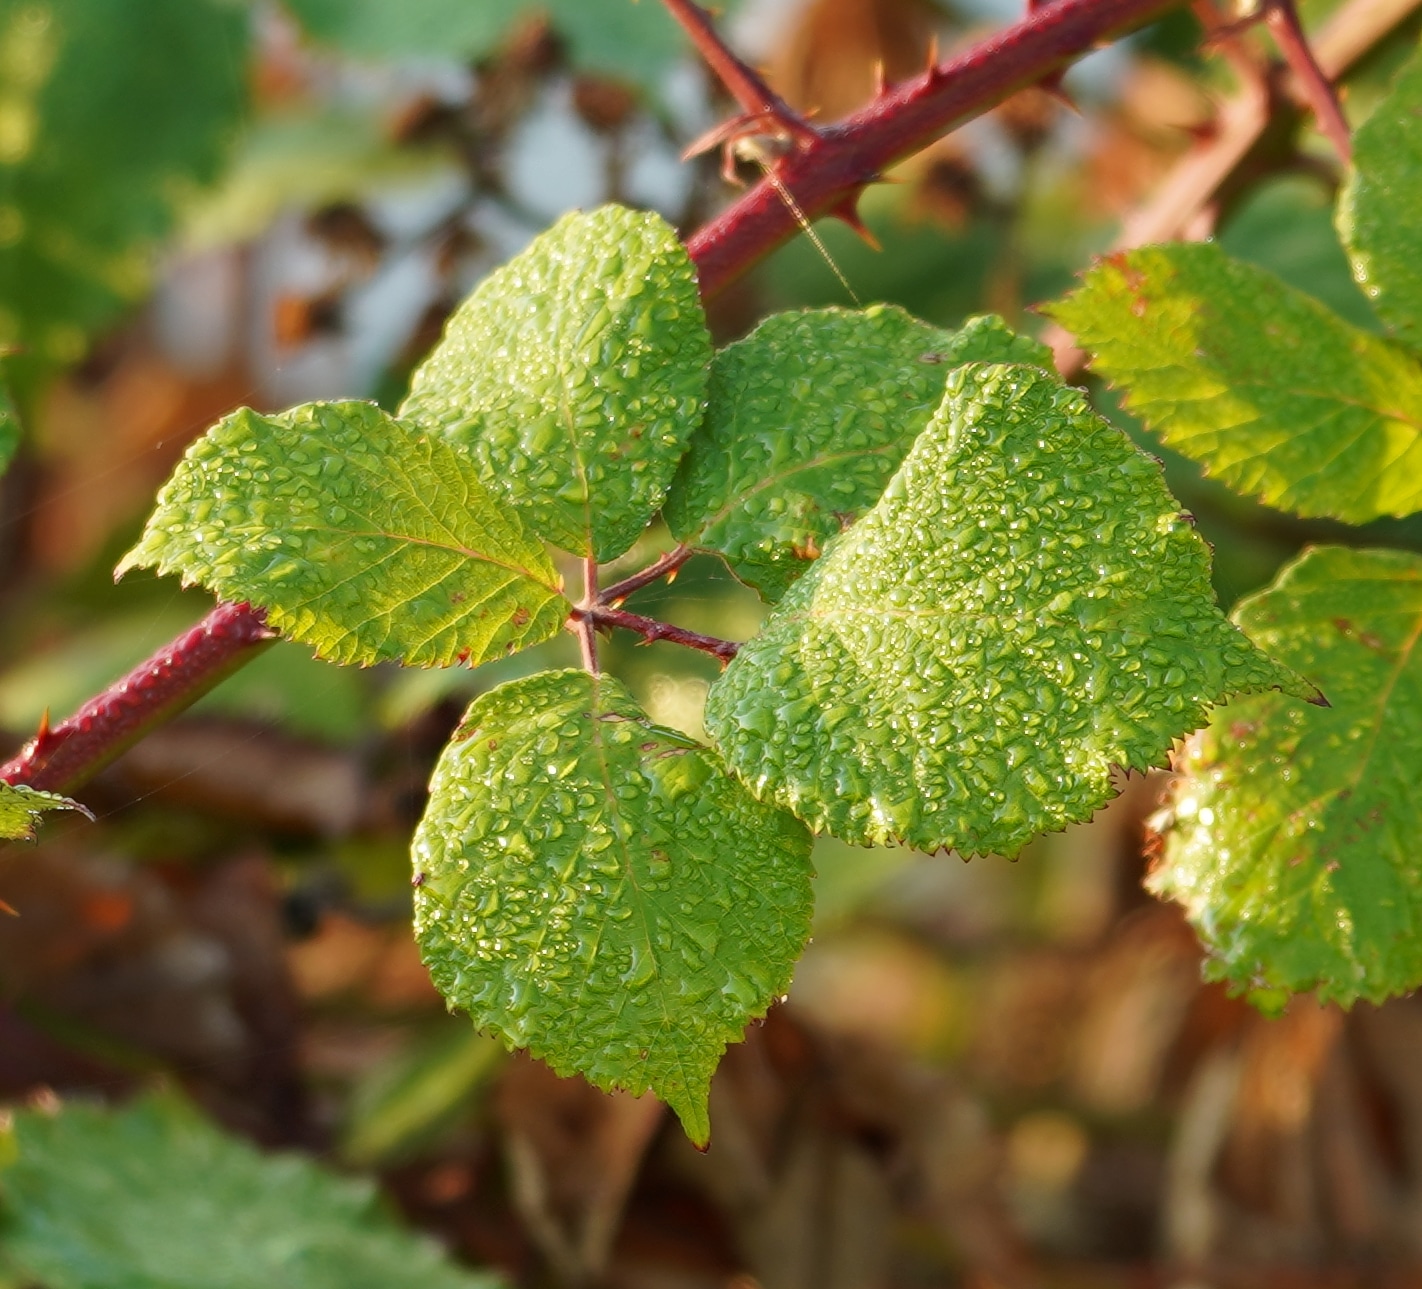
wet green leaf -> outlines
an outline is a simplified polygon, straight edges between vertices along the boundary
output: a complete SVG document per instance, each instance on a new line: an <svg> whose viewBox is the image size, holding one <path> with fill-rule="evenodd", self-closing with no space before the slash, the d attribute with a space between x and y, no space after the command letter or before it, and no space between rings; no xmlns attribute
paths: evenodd
<svg viewBox="0 0 1422 1289"><path fill-rule="evenodd" d="M785 988L810 929L810 835L791 815L756 802L702 745L651 723L617 680L560 670L513 681L477 699L434 771L429 808L414 841L417 937L438 988L477 1023L545 1060L560 1073L580 1072L599 1086L654 1092L676 1110L693 1141L706 1142L708 1082L724 1047Z"/></svg>
<svg viewBox="0 0 1422 1289"><path fill-rule="evenodd" d="M176 204L215 176L245 110L249 16L243 6L216 0L146 0L141 4L116 4L108 0L0 0L0 276L0 342L23 343L31 360L64 364L82 356L87 335L143 292L151 250L172 224Z"/></svg>
<svg viewBox="0 0 1422 1289"><path fill-rule="evenodd" d="M1400 72L1391 91L1354 135L1354 168L1341 195L1337 215L1340 235L1351 256L1355 276L1380 316L1403 340L1422 347L1422 54L1416 54Z"/></svg>
<svg viewBox="0 0 1422 1289"><path fill-rule="evenodd" d="M1209 551L1165 488L1158 465L1090 410L1081 394L1031 366L967 366L949 376L946 399L873 510L829 546L710 690L705 725L729 762L759 796L793 810L815 828L856 844L900 840L921 848L1013 854L1032 835L1087 818L1112 795L1111 768L1159 765L1173 740L1200 725L1209 706L1232 694L1276 686L1312 691L1258 651L1217 610L1209 584Z"/></svg>
<svg viewBox="0 0 1422 1289"><path fill-rule="evenodd" d="M1241 603L1235 617L1252 640L1320 686L1332 705L1325 710L1272 694L1229 704L1188 744L1180 765L1164 852L1149 881L1154 891L1182 902L1211 954L1210 973L1273 1001L1280 991L1310 990L1347 1005L1360 998L1375 1001L1422 986L1422 872L1416 841L1422 830L1422 801L1417 790L1422 741L1422 557L1404 551L1312 549L1283 573L1272 588Z"/></svg>
<svg viewBox="0 0 1422 1289"><path fill-rule="evenodd" d="M1051 363L1045 347L1011 332L998 317L973 318L956 335L931 326L890 305L858 310L832 309L774 314L747 337L718 352L712 365L708 417L693 437L663 511L677 540L722 553L737 576L774 602L809 565L828 541L873 504L940 402L947 370L966 361Z"/></svg>
<svg viewBox="0 0 1422 1289"><path fill-rule="evenodd" d="M1239 492L1305 516L1327 516L1360 523L1386 515L1401 516L1422 508L1422 365L1402 347L1352 326L1259 268L1232 261L1211 243L1145 247L1098 263L1077 291L1048 309L1093 356L1092 367L1124 390L1124 404L1173 447Z"/></svg>
<svg viewBox="0 0 1422 1289"><path fill-rule="evenodd" d="M702 416L711 351L692 263L669 225L656 215L610 206L566 217L478 287L450 320L444 338L414 375L402 417L443 431L473 452L486 486L499 490L549 542L605 562L627 550L659 507L690 435Z"/></svg>
<svg viewBox="0 0 1422 1289"><path fill-rule="evenodd" d="M568 612L557 575L540 543L479 484L467 456L435 434L420 432L364 402L312 403L269 418L244 408L225 418L191 446L164 489L138 545L120 562L118 574L142 565L200 583L224 601L247 601L266 610L271 625L332 661L367 663L389 660L427 666L482 662L551 637Z"/></svg>
<svg viewBox="0 0 1422 1289"><path fill-rule="evenodd" d="M0 838L34 840L36 827L43 814L58 810L74 810L92 816L82 804L61 795L0 781Z"/></svg>
<svg viewBox="0 0 1422 1289"><path fill-rule="evenodd" d="M418 1285L423 1289L495 1289L497 1278L454 1267L432 1242L404 1230L384 1211L371 1182L333 1175L297 1155L263 1156L246 1143L225 1135L176 1098L149 1097L116 1112L89 1105L70 1105L54 1116L26 1111L15 1116L12 1143L17 1156L0 1170L0 1246L10 1263L49 1289L157 1289L174 1285L214 1289L385 1289L393 1285Z"/></svg>

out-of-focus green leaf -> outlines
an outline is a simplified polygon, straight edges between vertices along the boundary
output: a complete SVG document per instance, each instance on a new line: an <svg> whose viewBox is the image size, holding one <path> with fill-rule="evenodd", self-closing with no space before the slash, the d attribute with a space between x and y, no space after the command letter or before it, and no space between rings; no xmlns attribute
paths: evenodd
<svg viewBox="0 0 1422 1289"><path fill-rule="evenodd" d="M608 205L590 213L567 215L508 264L486 278L449 321L444 338L415 373L400 416L445 433L472 452L486 485L506 497L547 540L567 550L606 561L627 551L659 508L687 443L703 414L711 352L694 267L674 231L660 216Z"/></svg>
<svg viewBox="0 0 1422 1289"><path fill-rule="evenodd" d="M1354 273L1380 316L1406 341L1422 348L1422 54L1417 55L1401 70L1390 93L1355 133L1353 167L1338 207L1338 229L1352 257Z"/></svg>
<svg viewBox="0 0 1422 1289"><path fill-rule="evenodd" d="M433 1243L402 1229L383 1209L370 1182L334 1175L295 1155L262 1156L248 1144L224 1135L176 1099L150 1097L117 1111L72 1104L53 1116L27 1111L14 1117L14 1158L0 1170L0 1245L9 1261L47 1289L274 1289L387 1289L395 1285L417 1285L424 1289L496 1289L496 1277L455 1268Z"/></svg>
<svg viewBox="0 0 1422 1289"><path fill-rule="evenodd" d="M1217 241L1230 257L1253 263L1277 275L1284 283L1318 300L1349 323L1365 330L1380 331L1380 323L1353 277L1347 255L1340 245L1333 221L1334 196L1332 189L1316 176L1287 175L1258 186L1233 210Z"/></svg>
<svg viewBox="0 0 1422 1289"><path fill-rule="evenodd" d="M466 455L437 435L410 428L367 402L312 403L271 418L241 408L193 443L164 489L139 543L120 563L118 573L144 565L200 583L222 599L261 606L274 628L311 646L330 661L437 666L487 661L554 635L567 615L559 579L540 543L482 488Z"/></svg>
<svg viewBox="0 0 1422 1289"><path fill-rule="evenodd" d="M1422 364L1401 346L1348 325L1320 305L1262 270L1230 260L1212 243L1153 246L1109 257L1087 273L1079 290L1045 310L1069 329L1093 356L1092 367L1123 390L1123 403L1167 443L1234 489L1304 516L1326 516L1357 523L1422 510Z"/></svg>
<svg viewBox="0 0 1422 1289"><path fill-rule="evenodd" d="M705 725L727 760L757 795L794 811L814 828L858 844L899 840L926 850L1014 854L1032 835L1087 818L1112 795L1111 768L1161 765L1172 741L1199 726L1208 708L1232 694L1274 687L1309 694L1309 686L1259 652L1218 610L1209 584L1209 552L1164 486L1159 466L1090 410L1082 394L1033 367L973 365L950 374L945 400L872 511L829 546L710 690Z"/></svg>
<svg viewBox="0 0 1422 1289"><path fill-rule="evenodd" d="M331 202L360 200L401 185L421 182L452 164L447 153L392 141L387 126L373 113L316 111L278 115L255 122L242 138L221 181L187 207L183 223L184 245L197 249L233 244L259 235L286 208L311 209Z"/></svg>
<svg viewBox="0 0 1422 1289"><path fill-rule="evenodd" d="M713 362L707 418L694 434L663 511L669 528L680 541L722 553L738 577L775 601L819 554L824 544L871 506L941 401L946 372L960 363L976 361L1051 363L1046 348L1014 333L996 316L975 318L956 334L931 327L892 305L858 311L831 309L774 314L746 338L720 351Z"/></svg>
<svg viewBox="0 0 1422 1289"><path fill-rule="evenodd" d="M19 445L21 436L21 426L18 413L11 393L5 369L6 353L0 348L0 474L7 468Z"/></svg>
<svg viewBox="0 0 1422 1289"><path fill-rule="evenodd" d="M499 1066L505 1055L501 1042L477 1032L465 1022L449 1019L431 1039L418 1042L360 1084L353 1097L343 1143L343 1157L358 1165L369 1166L396 1158L422 1143L450 1121Z"/></svg>
<svg viewBox="0 0 1422 1289"><path fill-rule="evenodd" d="M754 801L707 749L680 734L651 724L619 681L559 670L512 682L476 699L434 771L429 806L414 840L416 932L435 982L445 996L514 1046L526 1047L561 1073L579 1072L599 1086L653 1091L675 1109L693 1142L708 1140L707 1094L719 1055L787 986L810 927L810 837L793 816Z"/></svg>
<svg viewBox="0 0 1422 1289"><path fill-rule="evenodd" d="M662 4L644 0L545 0L544 5L560 34L566 39L574 62L581 68L635 83L646 89L655 90L670 64L687 51L687 39Z"/></svg>
<svg viewBox="0 0 1422 1289"><path fill-rule="evenodd" d="M244 6L213 0L147 0L132 4L100 0L0 0L0 343L17 342L40 363L68 363L83 354L87 335L140 294L146 283L149 253L171 225L175 204L215 177L244 112L249 16Z"/></svg>
<svg viewBox="0 0 1422 1289"><path fill-rule="evenodd" d="M0 838L34 840L36 827L43 814L58 810L74 810L93 817L87 809L78 802L54 793L37 790L24 785L11 784L0 781Z"/></svg>
<svg viewBox="0 0 1422 1289"><path fill-rule="evenodd" d="M1235 618L1256 643L1319 685L1332 705L1325 710L1272 694L1232 703L1189 743L1181 760L1163 856L1149 879L1152 889L1183 904L1211 954L1208 971L1274 1005L1290 992L1310 990L1347 1005L1360 998L1375 1001L1422 986L1422 866L1416 857L1422 807L1417 789L1422 740L1422 559L1408 552L1325 547L1309 551L1282 574L1272 588L1241 603Z"/></svg>
<svg viewBox="0 0 1422 1289"><path fill-rule="evenodd" d="M382 59L424 55L441 55L473 59L490 52L506 28L516 6L501 0L387 0L285 0L286 5L309 35L359 56Z"/></svg>

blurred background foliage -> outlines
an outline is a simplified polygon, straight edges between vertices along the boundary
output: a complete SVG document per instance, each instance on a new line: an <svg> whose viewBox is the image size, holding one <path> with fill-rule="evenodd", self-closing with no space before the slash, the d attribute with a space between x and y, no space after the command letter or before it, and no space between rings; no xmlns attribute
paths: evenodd
<svg viewBox="0 0 1422 1289"><path fill-rule="evenodd" d="M443 1010L410 940L408 843L434 757L471 694L574 654L561 640L480 671L337 670L284 643L118 761L80 794L100 819L47 821L40 845L0 851L0 1097L26 1123L61 1099L120 1103L155 1084L182 1091L208 1119L162 1110L183 1151L208 1150L206 1125L377 1176L391 1210L510 1285L858 1289L878 1286L1403 1285L1422 1275L1422 1005L1408 999L1346 1015L1304 999L1272 1022L1199 982L1198 949L1178 914L1141 893L1143 822L1161 799L1158 779L1134 777L1096 822L1041 839L1015 864L820 845L816 934L788 1000L729 1054L713 1091L713 1150L699 1157L655 1103L601 1094L503 1050ZM113 586L108 574L184 445L230 407L360 395L392 407L455 302L564 210L613 200L655 208L688 232L732 197L711 157L684 164L680 150L730 110L654 0L0 0L0 457L0 726L16 746L203 615L208 599L142 575ZM877 253L837 226L820 229L825 247L863 300L890 299L943 326L987 310L1041 334L1032 305L1055 296L1211 133L1250 63L1266 68L1270 46L1253 30L1200 43L1209 7L1180 12L1075 67L1065 83L1081 112L1030 89L914 158L864 202ZM832 121L868 99L878 63L893 81L1017 16L997 0L740 0L722 22L791 102ZM1337 168L1299 113L1280 108L1208 212L1223 245L1371 326L1330 226ZM1164 459L1169 482L1215 547L1218 593L1228 606L1311 540L1359 540L1339 526L1294 520L1233 497L1142 435L1099 389L1100 406ZM773 309L851 302L815 246L801 237L715 303L712 326L724 343ZM605 657L659 721L697 734L711 660L616 638ZM707 559L640 595L639 605L689 627L743 639L757 627L759 600ZM0 1285L112 1283L30 1258L24 1206L40 1183L0 1167ZM1422 27L1403 1L1348 72L1344 106L1360 120ZM14 1139L49 1142L55 1169L84 1167L84 1136L30 1127ZM1422 525L1388 523L1388 543L1422 548ZM655 533L621 562L629 572L670 543ZM1310 0L1306 21L1322 25L1337 5ZM140 1154L162 1134L132 1129Z"/></svg>

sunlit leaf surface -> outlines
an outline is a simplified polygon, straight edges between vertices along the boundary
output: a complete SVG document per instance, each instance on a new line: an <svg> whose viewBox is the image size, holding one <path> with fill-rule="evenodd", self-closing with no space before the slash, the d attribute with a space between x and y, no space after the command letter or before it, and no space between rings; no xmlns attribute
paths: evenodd
<svg viewBox="0 0 1422 1289"><path fill-rule="evenodd" d="M1172 446L1240 493L1304 516L1327 516L1358 523L1422 509L1422 364L1402 346L1347 324L1311 298L1284 285L1260 268L1230 260L1212 243L1145 247L1104 260L1087 273L1079 290L1048 309L1092 354L1092 368L1122 389L1124 404Z"/></svg>
<svg viewBox="0 0 1422 1289"><path fill-rule="evenodd" d="M1422 866L1416 841L1422 833L1422 801L1417 790L1422 738L1422 557L1405 552L1327 547L1310 551L1283 573L1272 588L1242 603L1235 618L1254 641L1319 685L1332 705L1326 710L1273 694L1229 704L1186 746L1163 855L1149 881L1156 892L1181 901L1212 955L1210 970L1270 1004L1287 991L1316 990L1346 1004L1361 998L1375 1001L1422 986Z"/></svg>
<svg viewBox="0 0 1422 1289"><path fill-rule="evenodd" d="M272 626L337 662L397 661L412 665L478 664L556 634L567 612L558 577L540 542L482 487L467 456L437 434L412 429L367 402L312 403L269 418L244 408L224 419L193 444L164 488L139 544L123 559L117 572L144 565L202 584L222 599L263 607Z"/></svg>
<svg viewBox="0 0 1422 1289"><path fill-rule="evenodd" d="M692 440L663 512L678 540L722 553L738 577L776 601L831 539L871 506L941 401L947 372L960 363L978 361L1051 363L1047 350L1035 342L1015 335L995 316L972 318L958 334L939 330L890 305L861 310L830 309L774 314L744 339L719 351L713 364L707 418Z"/></svg>
<svg viewBox="0 0 1422 1289"><path fill-rule="evenodd" d="M38 822L45 813L60 810L73 810L88 814L86 808L77 802L58 794L34 789L27 786L0 782L0 838L33 840Z"/></svg>
<svg viewBox="0 0 1422 1289"><path fill-rule="evenodd" d="M443 431L473 454L485 484L505 497L544 538L566 550L607 560L626 552L660 506L689 437L703 415L711 352L693 266L672 228L658 216L609 205L588 214L569 214L512 261L487 277L451 318L444 337L414 375L401 417Z"/></svg>
<svg viewBox="0 0 1422 1289"><path fill-rule="evenodd" d="M707 748L651 723L617 680L562 670L511 682L475 700L435 770L428 809L414 840L417 934L435 982L451 1003L562 1073L579 1072L600 1086L654 1092L676 1110L693 1141L708 1140L708 1083L723 1049L784 990L810 929L810 835L791 815L755 801Z"/></svg>
<svg viewBox="0 0 1422 1289"><path fill-rule="evenodd" d="M1298 678L1260 653L1216 608L1209 580L1209 552L1164 486L1158 465L1090 411L1083 396L1035 367L969 365L950 376L945 401L872 511L827 549L710 690L705 725L729 762L761 798L791 808L813 827L854 843L903 841L921 848L1013 854L1032 835L1086 818L1111 795L1111 768L1160 765L1174 740L1200 725L1209 706L1235 693L1279 686L1310 693Z"/></svg>
<svg viewBox="0 0 1422 1289"><path fill-rule="evenodd" d="M1354 135L1354 168L1339 199L1338 228L1352 260L1354 273L1381 318L1414 346L1422 346L1422 127L1422 54L1416 54L1400 73L1390 94L1376 108Z"/></svg>

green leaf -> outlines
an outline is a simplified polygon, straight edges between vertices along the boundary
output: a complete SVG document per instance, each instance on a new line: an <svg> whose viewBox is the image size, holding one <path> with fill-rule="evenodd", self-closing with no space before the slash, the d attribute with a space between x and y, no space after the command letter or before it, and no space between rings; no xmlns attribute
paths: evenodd
<svg viewBox="0 0 1422 1289"><path fill-rule="evenodd" d="M394 1285L418 1285L422 1289L495 1289L495 1277L454 1267L432 1242L405 1231L384 1211L370 1182L332 1175L298 1156L263 1156L249 1145L222 1133L174 1098L149 1097L116 1112L89 1105L69 1105L55 1116L25 1111L14 1118L16 1159L0 1170L0 1249L27 1276L51 1289L155 1289L182 1286L229 1289L382 1289Z"/></svg>
<svg viewBox="0 0 1422 1289"><path fill-rule="evenodd" d="M946 371L966 361L1051 362L1045 347L1011 332L998 317L972 318L957 335L934 328L894 306L878 305L858 312L838 308L775 314L744 339L721 350L713 362L707 418L692 439L663 511L670 530L680 541L722 553L737 576L771 601L778 600L829 540L873 504L942 399Z"/></svg>
<svg viewBox="0 0 1422 1289"><path fill-rule="evenodd" d="M270 418L243 408L225 418L192 445L163 489L139 543L120 563L117 574L144 565L200 583L225 601L248 601L266 611L269 624L333 661L366 664L391 660L413 665L477 664L554 636L567 614L559 580L542 546L481 487L466 456L441 438L402 424L368 402L311 403Z"/></svg>
<svg viewBox="0 0 1422 1289"><path fill-rule="evenodd" d="M0 781L0 838L34 840L36 826L43 814L58 810L74 810L93 818L89 810L78 802L57 794Z"/></svg>
<svg viewBox="0 0 1422 1289"><path fill-rule="evenodd" d="M22 432L21 424L6 374L6 361L9 355L0 349L0 474L7 469L20 443Z"/></svg>
<svg viewBox="0 0 1422 1289"><path fill-rule="evenodd" d="M551 14L558 31L567 41L572 59L578 67L630 82L650 90L657 89L666 71L689 48L685 35L663 6L650 0L546 0L544 6Z"/></svg>
<svg viewBox="0 0 1422 1289"><path fill-rule="evenodd" d="M1323 710L1270 694L1231 704L1188 744L1180 763L1164 853L1149 881L1155 893L1181 901L1211 954L1210 972L1271 1002L1283 991L1318 990L1321 996L1347 1005L1360 998L1375 1001L1422 986L1422 872L1416 840L1422 832L1422 800L1417 791L1422 739L1422 557L1411 553L1329 547L1309 550L1266 591L1243 602L1234 616L1253 641L1320 685L1332 705Z"/></svg>
<svg viewBox="0 0 1422 1289"><path fill-rule="evenodd" d="M1208 707L1230 694L1277 686L1310 693L1292 673L1263 656L1217 611L1210 586L1208 550L1164 486L1159 466L1090 410L1083 395L1030 366L968 366L949 375L946 399L873 510L829 546L709 691L705 725L727 760L759 796L793 810L815 828L856 844L902 841L920 848L1012 854L1034 834L1086 818L1112 795L1111 768L1159 765L1173 740L1199 726Z"/></svg>
<svg viewBox="0 0 1422 1289"><path fill-rule="evenodd" d="M248 35L251 19L243 6L216 0L145 0L140 4L116 4L108 0L0 0L0 258L0 343L18 342L41 362L70 362L82 355L86 337L145 289L150 251L170 229L176 204L215 177L245 108Z"/></svg>
<svg viewBox="0 0 1422 1289"><path fill-rule="evenodd" d="M1354 275L1370 298L1378 315L1409 343L1422 346L1422 54L1416 54L1400 72L1390 92L1354 135L1354 167L1340 197L1337 218L1339 232L1352 260Z"/></svg>
<svg viewBox="0 0 1422 1289"><path fill-rule="evenodd" d="M786 987L810 927L810 837L792 816L758 803L731 778L709 750L673 731L653 726L617 680L561 670L511 682L476 699L433 773L429 807L414 840L417 936L436 984L451 1003L467 1009L476 1023L545 1060L560 1073L579 1071L598 1086L653 1091L675 1109L694 1142L708 1140L708 1084L720 1054Z"/></svg>
<svg viewBox="0 0 1422 1289"><path fill-rule="evenodd" d="M382 60L409 56L440 55L473 59L491 52L511 20L512 7L504 0L403 0L397 5L385 0L284 0L289 10L312 36L358 56Z"/></svg>
<svg viewBox="0 0 1422 1289"><path fill-rule="evenodd" d="M500 490L552 544L605 561L626 552L660 506L685 445L703 413L711 348L692 264L674 232L659 216L608 205L591 213L567 215L508 264L488 277L450 319L444 338L414 375L401 416L440 429L473 453L486 486Z"/></svg>
<svg viewBox="0 0 1422 1289"><path fill-rule="evenodd" d="M1304 516L1326 516L1359 523L1386 515L1403 516L1422 507L1422 366L1398 345L1348 325L1310 298L1286 287L1263 270L1230 260L1212 244L1178 244L1145 248L1105 259L1090 271L1078 291L1047 309L1093 356L1092 367L1124 390L1124 404L1171 447L1201 464L1235 490Z"/></svg>

